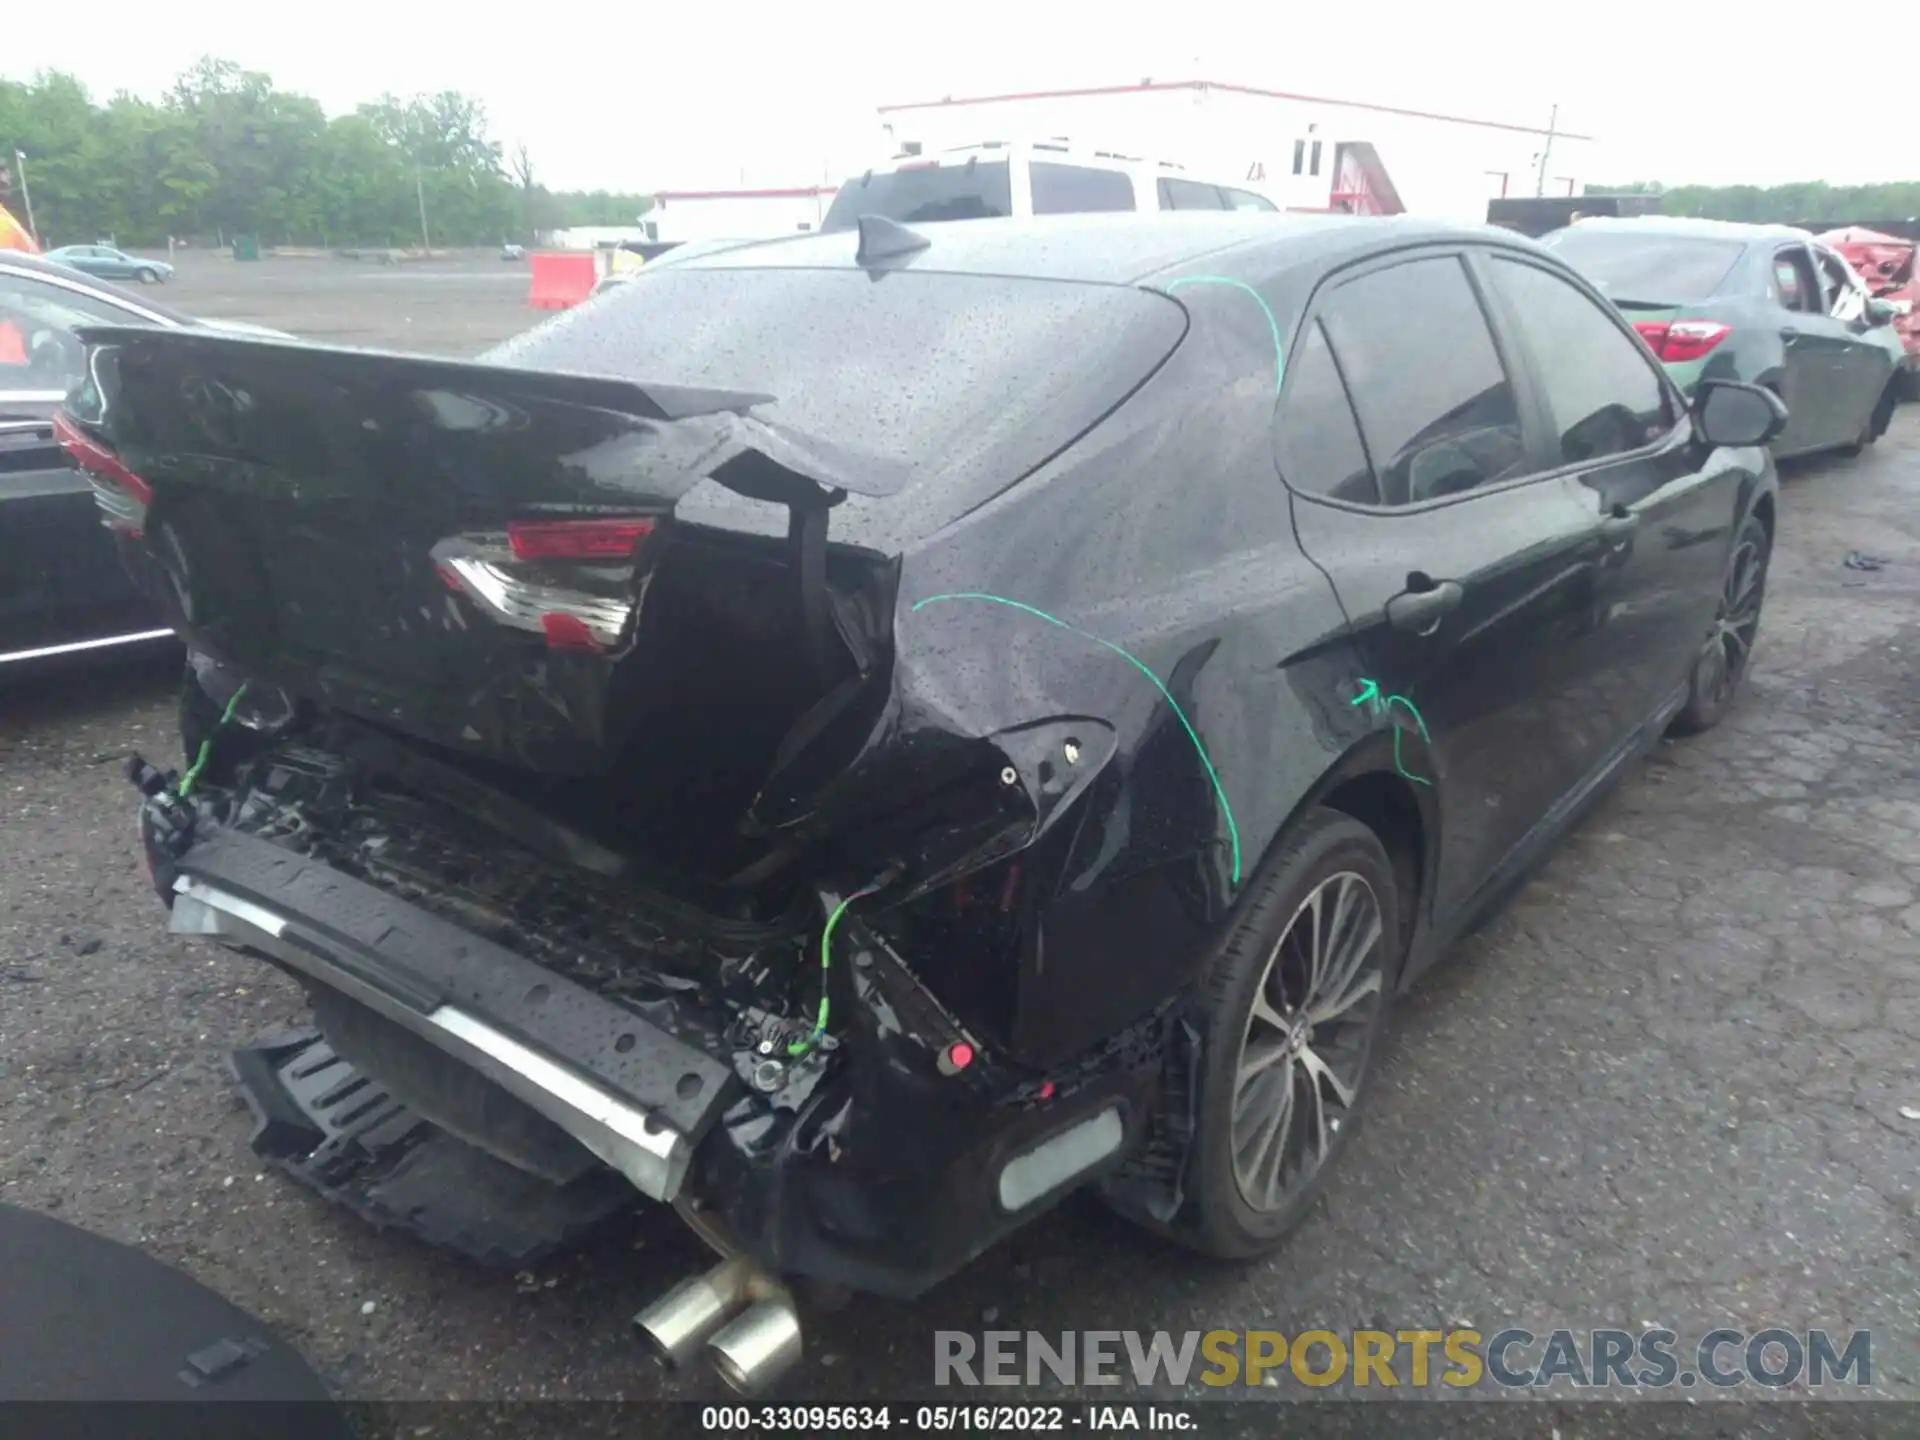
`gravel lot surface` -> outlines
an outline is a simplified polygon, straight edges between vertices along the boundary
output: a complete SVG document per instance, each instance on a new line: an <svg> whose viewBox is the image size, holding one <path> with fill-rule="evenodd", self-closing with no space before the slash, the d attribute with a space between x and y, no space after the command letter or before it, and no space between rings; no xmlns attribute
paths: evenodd
<svg viewBox="0 0 1920 1440"><path fill-rule="evenodd" d="M1146 1240L1090 1203L1070 1203L917 1304L865 1303L812 1323L807 1362L785 1399L858 1399L923 1391L937 1329L1246 1328L1629 1326L1873 1329L1875 1390L1920 1401L1920 1205L1920 550L1920 408L1909 408L1866 456L1802 467L1789 474L1756 672L1734 717L1709 737L1663 745L1580 828L1504 914L1458 950L1403 1007L1371 1114L1319 1211L1277 1258L1246 1268L1203 1264ZM302 1016L299 992L260 964L168 938L138 862L122 755L174 758L170 667L117 668L0 693L0 1196L146 1247L281 1327L343 1395L357 1398L716 1396L707 1377L662 1378L627 1330L632 1312L703 1258L674 1221L643 1216L535 1275L491 1274L381 1233L259 1169L246 1149L250 1121L223 1067L228 1047ZM162 298L197 313L251 319L330 341L470 354L528 324L525 267L482 258L410 267L189 257ZM1871 574L1841 566L1856 548L1889 562Z"/></svg>

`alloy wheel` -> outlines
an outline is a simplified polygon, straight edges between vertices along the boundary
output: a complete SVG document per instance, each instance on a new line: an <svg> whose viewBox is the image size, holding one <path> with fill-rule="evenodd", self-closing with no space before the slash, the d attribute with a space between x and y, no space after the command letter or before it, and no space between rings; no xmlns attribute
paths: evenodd
<svg viewBox="0 0 1920 1440"><path fill-rule="evenodd" d="M1300 904L1270 954L1254 995L1236 1064L1231 1133L1233 1172L1243 1200L1256 1211L1275 1212L1326 1163L1338 1133L1355 1105L1384 996L1384 937L1379 900L1366 878L1344 870L1320 882Z"/></svg>
<svg viewBox="0 0 1920 1440"><path fill-rule="evenodd" d="M1701 653L1701 692L1711 705L1719 706L1738 685L1746 670L1758 629L1764 592L1766 558L1761 542L1750 538L1741 542L1730 559L1716 620Z"/></svg>

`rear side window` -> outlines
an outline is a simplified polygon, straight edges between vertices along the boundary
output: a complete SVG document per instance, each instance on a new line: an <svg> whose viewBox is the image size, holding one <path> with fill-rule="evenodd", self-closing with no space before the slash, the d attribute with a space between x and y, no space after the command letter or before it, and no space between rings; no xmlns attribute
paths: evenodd
<svg viewBox="0 0 1920 1440"><path fill-rule="evenodd" d="M1293 490L1363 504L1379 504L1380 494L1345 387L1319 323L1306 329L1290 363L1290 373L1278 423L1277 448L1282 476Z"/></svg>
<svg viewBox="0 0 1920 1440"><path fill-rule="evenodd" d="M1227 208L1218 187L1190 180L1162 176L1157 183L1159 202L1162 210L1210 210L1217 211Z"/></svg>
<svg viewBox="0 0 1920 1440"><path fill-rule="evenodd" d="M861 215L874 215L904 223L1007 217L1012 213L1009 167L1006 161L927 164L857 177L842 184L821 225L822 232L855 228Z"/></svg>
<svg viewBox="0 0 1920 1440"><path fill-rule="evenodd" d="M1824 313L1825 307L1821 302L1820 289L1804 250L1796 247L1778 251L1773 262L1774 288L1783 307L1789 310L1808 313Z"/></svg>
<svg viewBox="0 0 1920 1440"><path fill-rule="evenodd" d="M1571 227L1544 237L1544 242L1618 305L1672 305L1696 303L1716 294L1746 249L1743 242L1589 227Z"/></svg>
<svg viewBox="0 0 1920 1440"><path fill-rule="evenodd" d="M1525 474L1528 465L1515 394L1499 358L1479 301L1457 256L1410 261L1361 276L1335 290L1320 312L1327 337L1345 379L1379 478L1382 501L1389 505L1417 504Z"/></svg>
<svg viewBox="0 0 1920 1440"><path fill-rule="evenodd" d="M1132 178L1125 172L1034 160L1030 165L1033 213L1037 215L1134 211L1136 207Z"/></svg>
<svg viewBox="0 0 1920 1440"><path fill-rule="evenodd" d="M1536 266L1498 257L1490 265L1494 287L1506 302L1545 391L1558 433L1558 455L1568 463L1595 461L1643 448L1669 429L1665 389L1653 364L1596 303L1564 279Z"/></svg>

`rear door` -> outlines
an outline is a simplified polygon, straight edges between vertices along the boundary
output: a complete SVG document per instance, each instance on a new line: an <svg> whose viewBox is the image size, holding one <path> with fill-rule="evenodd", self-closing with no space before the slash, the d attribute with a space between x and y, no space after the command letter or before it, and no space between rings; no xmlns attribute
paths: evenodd
<svg viewBox="0 0 1920 1440"><path fill-rule="evenodd" d="M1523 256L1492 252L1478 260L1504 321L1538 386L1549 423L1551 459L1590 490L1603 517L1599 625L1594 637L1600 670L1583 715L1570 722L1589 770L1611 759L1611 740L1629 735L1675 695L1716 615L1723 566L1745 472L1727 456L1704 453L1693 443L1691 419L1671 382L1615 314L1569 278Z"/></svg>
<svg viewBox="0 0 1920 1440"><path fill-rule="evenodd" d="M1772 252L1769 277L1774 309L1785 354L1784 398L1791 414L1775 446L1777 454L1789 455L1821 448L1852 438L1854 430L1843 429L1845 418L1838 403L1843 386L1841 375L1847 361L1845 338L1840 327L1826 315L1821 286L1805 245L1777 245Z"/></svg>
<svg viewBox="0 0 1920 1440"><path fill-rule="evenodd" d="M1867 292L1857 276L1836 253L1816 244L1810 248L1822 282L1826 318L1845 350L1835 376L1835 408L1842 422L1842 441L1856 438L1865 428L1894 368L1889 350L1878 341L1866 319Z"/></svg>
<svg viewBox="0 0 1920 1440"><path fill-rule="evenodd" d="M1319 291L1295 348L1281 403L1277 449L1303 547L1335 583L1367 679L1417 712L1432 748L1402 772L1438 789L1443 821L1436 914L1469 901L1526 835L1577 782L1586 767L1589 694L1598 668L1593 647L1602 518L1592 489L1568 473L1546 475L1530 440L1543 430L1486 318L1477 285L1460 253L1425 251L1349 273Z"/></svg>

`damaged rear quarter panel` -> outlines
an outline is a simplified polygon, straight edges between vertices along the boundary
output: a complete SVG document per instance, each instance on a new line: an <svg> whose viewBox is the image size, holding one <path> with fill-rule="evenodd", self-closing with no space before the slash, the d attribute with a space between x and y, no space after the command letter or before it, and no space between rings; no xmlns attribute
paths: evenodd
<svg viewBox="0 0 1920 1440"><path fill-rule="evenodd" d="M1007 733L1061 720L1036 734L1081 740L1082 764L1105 764L1040 843L1021 857L1017 980L1007 1041L1020 1059L1044 1066L1097 1042L1151 1009L1192 977L1216 926L1294 807L1362 729L1345 702L1354 673L1339 638L1344 621L1325 577L1300 554L1269 437L1277 387L1276 323L1247 293L1224 284L1181 293L1195 321L1187 341L1121 410L1049 467L905 555L898 595L888 745L993 737L1036 802L1048 782L1033 751ZM939 990L938 971L1008 963L984 934L975 950L962 938L947 955L916 957ZM1085 719L1111 730L1097 748L1070 723ZM1053 784L1067 767L1055 753Z"/></svg>

